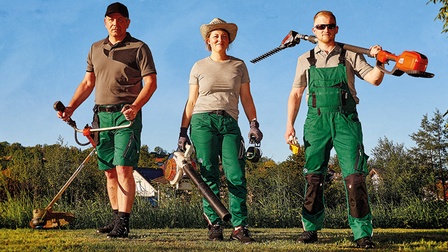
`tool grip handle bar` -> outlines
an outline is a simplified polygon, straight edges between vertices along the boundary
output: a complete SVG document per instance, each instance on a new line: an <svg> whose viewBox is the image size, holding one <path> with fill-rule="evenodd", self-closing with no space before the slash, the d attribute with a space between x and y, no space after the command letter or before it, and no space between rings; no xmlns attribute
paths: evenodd
<svg viewBox="0 0 448 252"><path fill-rule="evenodd" d="M90 132L97 132L104 131L121 129L130 127L133 123L133 121L129 121L129 124L125 125L109 127L101 128L92 128L91 127ZM53 106L55 110L60 112L64 112L65 108L66 108L64 104L60 101L56 101ZM81 129L77 128L76 124L77 123L70 118L69 119L67 122L71 127L73 127L76 132L83 133L83 129Z"/></svg>
<svg viewBox="0 0 448 252"><path fill-rule="evenodd" d="M352 45L348 44L340 43L338 43L343 49L357 53L364 54L368 56L369 57L373 58L374 57L370 55L370 49L365 48Z"/></svg>
<svg viewBox="0 0 448 252"><path fill-rule="evenodd" d="M129 121L129 124L118 126L109 127L101 128L92 128L91 127L90 132L98 132L102 131L115 130L119 129L128 128L133 124L133 121ZM75 129L79 132L83 132L83 130Z"/></svg>
<svg viewBox="0 0 448 252"><path fill-rule="evenodd" d="M65 106L61 101L56 101L53 106L53 109L54 107L55 111L59 111L59 112L63 113L66 107ZM76 129L76 122L74 121L70 118L69 119L67 122L70 126Z"/></svg>

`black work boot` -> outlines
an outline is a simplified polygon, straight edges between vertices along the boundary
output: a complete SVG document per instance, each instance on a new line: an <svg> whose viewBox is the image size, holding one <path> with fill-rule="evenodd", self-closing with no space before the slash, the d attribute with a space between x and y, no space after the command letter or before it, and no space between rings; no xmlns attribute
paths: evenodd
<svg viewBox="0 0 448 252"><path fill-rule="evenodd" d="M223 239L223 228L218 224L214 224L216 225L208 225L208 240L211 241L222 241Z"/></svg>
<svg viewBox="0 0 448 252"><path fill-rule="evenodd" d="M230 240L237 240L244 244L249 244L256 241L254 239L250 237L250 231L245 227L240 226L235 228L234 229L230 237Z"/></svg>
<svg viewBox="0 0 448 252"><path fill-rule="evenodd" d="M109 238L127 238L129 233L129 220L130 214L128 213L122 213L120 212L118 216L119 216L119 219L115 225L113 229L107 236Z"/></svg>
<svg viewBox="0 0 448 252"><path fill-rule="evenodd" d="M376 245L372 242L371 237L364 237L362 238L361 238L357 240L356 241L357 247L359 248L363 248L368 249L376 247L374 246Z"/></svg>
<svg viewBox="0 0 448 252"><path fill-rule="evenodd" d="M298 241L298 242L307 244L308 243L314 243L318 241L317 232L318 231L305 231L299 236Z"/></svg>
<svg viewBox="0 0 448 252"><path fill-rule="evenodd" d="M98 228L96 231L98 233L110 233L113 229L116 223L119 219L118 214L118 210L113 210L113 219L110 223L103 227Z"/></svg>

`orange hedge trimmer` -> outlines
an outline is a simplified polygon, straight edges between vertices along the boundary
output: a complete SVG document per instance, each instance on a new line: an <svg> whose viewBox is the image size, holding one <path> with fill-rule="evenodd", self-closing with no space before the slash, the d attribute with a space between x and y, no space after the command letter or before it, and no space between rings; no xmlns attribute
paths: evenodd
<svg viewBox="0 0 448 252"><path fill-rule="evenodd" d="M387 74L391 74L395 76L401 76L404 72L413 77L431 78L435 75L426 71L428 63L428 58L424 55L415 51L404 51L401 55L396 55L382 49L376 56L377 66L380 70ZM282 50L299 44L301 39L303 39L315 44L315 43L319 42L315 36L303 35L291 30L283 40L280 46L250 61L255 63L272 55ZM343 49L366 55L370 57L369 49L351 45L342 43L338 43ZM386 64L390 61L396 62L395 66L389 71L384 68L384 64Z"/></svg>

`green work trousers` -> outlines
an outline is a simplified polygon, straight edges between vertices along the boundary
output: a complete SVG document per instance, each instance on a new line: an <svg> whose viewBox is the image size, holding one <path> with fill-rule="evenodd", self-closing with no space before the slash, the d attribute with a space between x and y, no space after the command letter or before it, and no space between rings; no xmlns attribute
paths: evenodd
<svg viewBox="0 0 448 252"><path fill-rule="evenodd" d="M220 187L220 162L219 158L221 157L222 166L227 182L229 194L229 210L232 216L231 221L234 227L243 225L247 225L247 208L246 201L247 193L245 173L244 147L244 143L237 120L228 115L221 115L205 113L193 114L190 125L191 129L190 136L196 152L196 156L200 167L201 176L213 192L219 197ZM210 223L214 224L222 222L217 214L212 208L207 200L203 198L203 210Z"/></svg>
<svg viewBox="0 0 448 252"><path fill-rule="evenodd" d="M327 112L313 108L309 108L304 128L304 133L305 155L306 160L304 170L304 176L319 175L319 182L315 183L322 187L319 192L310 196L312 201L318 201L320 206L315 208L303 209L302 214L303 230L312 231L321 230L324 219L323 179L327 172L331 149L334 147L338 156L347 196L347 203L349 224L353 232L355 240L365 237L369 237L373 234L372 217L368 202L365 184L365 175L368 174L367 165L367 160L368 156L364 153L364 148L362 142L362 132L360 123L356 112L345 113L339 112ZM306 190L311 188L308 184ZM312 180L307 180L309 185Z"/></svg>
<svg viewBox="0 0 448 252"><path fill-rule="evenodd" d="M98 165L100 170L108 170L118 166L130 166L137 167L138 165L141 141L142 119L141 111L139 111L132 125L128 128L113 130L99 132L99 143L96 148L98 157ZM129 124L124 115L120 112L98 112L99 120L99 126L102 128L120 126Z"/></svg>

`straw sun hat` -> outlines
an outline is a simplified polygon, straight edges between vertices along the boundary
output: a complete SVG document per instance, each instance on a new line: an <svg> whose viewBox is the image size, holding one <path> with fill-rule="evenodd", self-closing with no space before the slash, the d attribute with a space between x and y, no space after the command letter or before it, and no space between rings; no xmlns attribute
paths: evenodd
<svg viewBox="0 0 448 252"><path fill-rule="evenodd" d="M221 29L225 30L229 33L230 39L229 43L232 43L236 37L237 32L238 28L236 24L232 23L228 23L223 20L219 18L214 18L209 24L205 24L201 25L200 30L202 36L204 40L204 42L207 38L207 34L212 31L214 30Z"/></svg>

